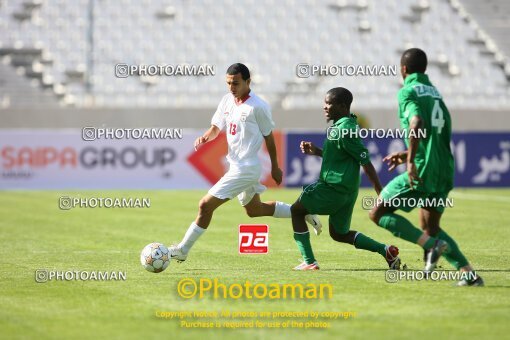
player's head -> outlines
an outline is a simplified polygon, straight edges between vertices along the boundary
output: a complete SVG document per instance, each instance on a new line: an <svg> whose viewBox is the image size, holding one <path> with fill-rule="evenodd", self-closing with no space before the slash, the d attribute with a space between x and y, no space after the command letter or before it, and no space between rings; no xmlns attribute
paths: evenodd
<svg viewBox="0 0 510 340"><path fill-rule="evenodd" d="M230 66L227 70L226 75L226 80L229 90L235 97L239 99L245 97L250 91L250 82L251 82L249 69L245 65L241 63L235 63Z"/></svg>
<svg viewBox="0 0 510 340"><path fill-rule="evenodd" d="M426 53L422 50L418 48L410 48L403 53L401 59L401 73L404 79L409 75L415 73L425 73L427 65L427 58Z"/></svg>
<svg viewBox="0 0 510 340"><path fill-rule="evenodd" d="M328 122L332 120L335 121L342 117L350 114L350 107L353 100L353 96L351 92L345 88L341 87L337 87L329 90L326 94L324 101L324 109L326 116Z"/></svg>

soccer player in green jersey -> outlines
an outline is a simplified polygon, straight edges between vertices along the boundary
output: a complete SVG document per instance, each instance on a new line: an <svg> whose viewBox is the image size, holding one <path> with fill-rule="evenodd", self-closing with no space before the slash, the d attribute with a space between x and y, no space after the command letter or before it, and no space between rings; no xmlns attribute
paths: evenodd
<svg viewBox="0 0 510 340"><path fill-rule="evenodd" d="M375 223L391 232L396 236L408 241L419 244L425 251L425 272L433 271L441 255L458 270L463 274L459 286L483 286L483 279L475 273L456 243L439 225L449 191L453 188L454 162L450 148L451 134L451 117L438 90L433 86L425 72L427 64L427 57L424 51L412 47L404 52L401 59L401 72L405 82L398 94L400 127L408 132L406 140L407 151L390 154L383 159L389 166L390 171L400 164L407 164L407 171L394 178L381 192L378 203L370 212L370 217ZM408 212L420 206L420 222L423 232L416 228L403 216L393 213L398 209ZM425 135L418 133L420 129L424 129Z"/></svg>
<svg viewBox="0 0 510 340"><path fill-rule="evenodd" d="M400 260L398 256L398 248L394 246L387 246L374 240L359 232L350 229L352 213L357 198L360 181L360 164L372 183L378 195L382 188L375 170L369 158L369 153L357 135L358 127L355 115L350 113L350 106L353 100L351 92L344 88L338 87L328 91L326 95L324 109L327 121L333 121L333 125L328 129L327 138L324 142L322 150L310 142L302 141L300 146L303 153L322 157L322 164L319 179L314 183L306 186L298 199L291 207L292 222L294 231L294 238L302 255L303 261L295 270L318 270L319 266L314 256L310 241L310 235L304 217L309 214L318 214L329 215L329 229L330 235L335 241L351 244L357 248L376 252L383 256L391 269L400 269Z"/></svg>

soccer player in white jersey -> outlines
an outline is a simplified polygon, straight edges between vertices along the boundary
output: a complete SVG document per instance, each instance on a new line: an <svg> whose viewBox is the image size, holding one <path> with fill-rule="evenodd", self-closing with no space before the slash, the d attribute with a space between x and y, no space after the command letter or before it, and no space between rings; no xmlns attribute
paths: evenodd
<svg viewBox="0 0 510 340"><path fill-rule="evenodd" d="M237 196L249 217L270 216L281 218L291 218L290 204L276 201L261 202L260 195L267 188L260 183L261 166L258 154L264 140L271 160L271 176L278 185L282 182L282 170L279 168L275 143L272 131L274 124L269 105L250 90L250 71L244 64L236 63L227 68L226 81L229 91L222 99L212 119L210 128L200 137L195 140L194 146L196 150L206 143L216 138L222 130L226 129L228 148L227 160L230 166L227 172L209 191L200 201L198 215L189 227L183 239L178 245L169 247L171 257L180 262L184 261L196 240L203 234L210 224L214 210L227 201ZM313 226L316 234L320 234L322 227L317 215L307 215L305 220Z"/></svg>

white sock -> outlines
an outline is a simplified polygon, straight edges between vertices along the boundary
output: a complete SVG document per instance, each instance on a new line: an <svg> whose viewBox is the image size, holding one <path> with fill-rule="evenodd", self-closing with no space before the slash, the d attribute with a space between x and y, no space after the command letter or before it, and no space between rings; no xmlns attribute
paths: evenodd
<svg viewBox="0 0 510 340"><path fill-rule="evenodd" d="M277 201L275 207L275 213L274 211L273 217L278 218L291 218L291 205L286 203Z"/></svg>
<svg viewBox="0 0 510 340"><path fill-rule="evenodd" d="M195 242L205 231L207 229L204 229L200 227L194 222L192 222L181 242L180 242L178 246L183 252L183 253L187 254Z"/></svg>

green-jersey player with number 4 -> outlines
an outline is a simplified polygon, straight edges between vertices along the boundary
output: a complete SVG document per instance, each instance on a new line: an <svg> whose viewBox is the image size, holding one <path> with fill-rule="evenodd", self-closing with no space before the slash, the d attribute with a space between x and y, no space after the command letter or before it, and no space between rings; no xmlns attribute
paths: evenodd
<svg viewBox="0 0 510 340"><path fill-rule="evenodd" d="M401 128L407 130L406 143L408 150L387 155L383 160L389 165L390 171L400 164L407 164L407 171L393 179L381 192L379 202L370 213L370 218L378 225L392 232L395 236L420 245L425 251L425 272L432 272L442 254L462 274L458 286L483 286L483 279L475 273L456 243L440 226L440 220L444 210L449 191L453 188L454 162L450 148L452 124L450 115L439 91L433 86L425 72L427 65L427 57L424 51L413 47L404 52L401 59L401 72L404 79L404 85L398 94L399 108L399 116ZM422 232L402 216L394 213L397 209L409 212L416 207L420 207L420 219ZM424 129L425 137L421 134L420 129Z"/></svg>

